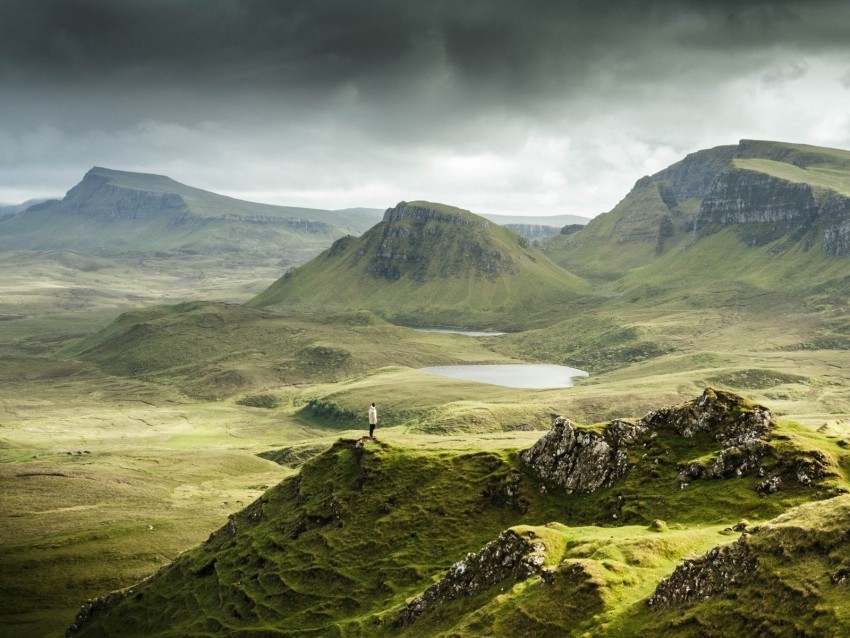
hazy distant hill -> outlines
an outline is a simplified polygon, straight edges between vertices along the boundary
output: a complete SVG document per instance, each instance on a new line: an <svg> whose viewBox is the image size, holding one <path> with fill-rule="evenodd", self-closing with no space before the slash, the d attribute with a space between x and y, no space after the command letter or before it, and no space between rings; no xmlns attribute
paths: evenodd
<svg viewBox="0 0 850 638"><path fill-rule="evenodd" d="M561 230L566 226L578 225L583 226L589 222L590 218L573 215L533 216L481 214L481 216L495 223L506 227L519 233L532 240L540 240L560 234Z"/></svg>
<svg viewBox="0 0 850 638"><path fill-rule="evenodd" d="M784 255L785 263L818 261L824 256L844 258L850 256L850 151L775 142L744 140L738 144L696 152L656 174L639 179L630 193L611 211L592 220L578 233L551 238L543 249L557 263L586 276L608 280L624 276L635 268L650 268L665 257L665 268L675 268L672 263L693 261L695 251L700 254L703 271L721 275L730 264L714 261L721 254L728 261L728 251L705 250L716 243L706 239L719 234L721 245L740 252L740 259L753 260L748 250L768 258Z"/></svg>
<svg viewBox="0 0 850 638"><path fill-rule="evenodd" d="M244 252L275 256L289 263L304 261L326 247L336 238L346 234L359 234L374 224L380 218L372 210L362 209L339 212L268 205L234 199L181 184L165 176L127 172L95 167L61 200L43 202L0 222L0 249L49 250L66 248L91 252L118 253L135 251Z"/></svg>
<svg viewBox="0 0 850 638"><path fill-rule="evenodd" d="M444 205L418 201L403 202L385 212L383 221L359 238L344 237L311 262L289 272L251 302L255 307L280 306L319 309L366 309L407 324L474 325L514 321L543 304L568 300L585 289L581 279L557 266L531 246L527 239L470 212Z"/></svg>
<svg viewBox="0 0 850 638"><path fill-rule="evenodd" d="M33 206L43 203L46 199L32 199L16 205L0 205L0 221L11 218L19 213L24 211Z"/></svg>

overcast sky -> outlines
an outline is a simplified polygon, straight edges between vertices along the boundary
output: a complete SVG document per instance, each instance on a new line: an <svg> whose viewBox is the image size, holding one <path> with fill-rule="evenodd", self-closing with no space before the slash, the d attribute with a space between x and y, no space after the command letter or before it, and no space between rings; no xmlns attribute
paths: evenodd
<svg viewBox="0 0 850 638"><path fill-rule="evenodd" d="M31 197L62 196L93 166L164 174L193 186L256 201L331 209L358 206L385 208L401 200L428 199L487 213L595 215L611 208L642 175L654 173L693 151L746 138L780 140L850 149L850 2L806 1L407 0L0 0L0 203L18 203Z"/></svg>

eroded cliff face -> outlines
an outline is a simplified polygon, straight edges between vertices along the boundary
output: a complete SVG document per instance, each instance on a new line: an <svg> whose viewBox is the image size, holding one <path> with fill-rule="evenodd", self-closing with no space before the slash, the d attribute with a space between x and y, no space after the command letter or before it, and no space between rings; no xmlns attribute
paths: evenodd
<svg viewBox="0 0 850 638"><path fill-rule="evenodd" d="M784 232L793 226L810 226L819 212L811 186L807 184L789 182L758 172L740 169L733 169L722 172L707 190L696 219L697 232L713 225L742 224L765 224Z"/></svg>
<svg viewBox="0 0 850 638"><path fill-rule="evenodd" d="M518 271L512 258L494 245L488 233L489 222L457 212L434 209L403 202L385 212L380 238L369 256L369 246L364 245L357 254L357 258L370 256L367 272L375 278L395 281L407 276L421 283L435 277L449 277L470 266L479 274L493 280L504 274L516 275ZM517 241L519 246L527 247L527 240L521 236Z"/></svg>
<svg viewBox="0 0 850 638"><path fill-rule="evenodd" d="M127 188L111 183L108 177L88 172L81 182L70 190L60 204L60 209L66 213L108 218L113 220L126 219L143 219L164 213L168 213L178 219L188 217L188 206L182 197L175 193L149 191Z"/></svg>
<svg viewBox="0 0 850 638"><path fill-rule="evenodd" d="M850 256L850 199L832 191L812 187L808 184L792 182L754 171L738 168L730 168L719 175L707 191L695 219L695 233L697 237L708 235L725 226L739 225L744 242L750 245L764 245L787 235L799 240L811 231L823 228L822 250L829 256Z"/></svg>

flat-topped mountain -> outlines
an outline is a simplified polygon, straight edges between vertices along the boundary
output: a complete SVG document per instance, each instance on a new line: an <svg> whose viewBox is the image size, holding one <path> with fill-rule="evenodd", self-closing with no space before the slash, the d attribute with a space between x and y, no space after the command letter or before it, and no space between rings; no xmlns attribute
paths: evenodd
<svg viewBox="0 0 850 638"><path fill-rule="evenodd" d="M401 203L385 212L383 221L358 238L349 236L340 239L314 260L290 271L252 301L252 305L338 310L347 309L367 309L392 320L410 324L479 325L511 321L543 303L565 302L585 290L581 279L557 266L531 245L527 239L468 211L440 204L416 201Z"/></svg>
<svg viewBox="0 0 850 638"><path fill-rule="evenodd" d="M557 262L580 274L609 280L625 275L635 267L651 267L664 256L669 270L673 254L701 250L710 245L707 271L712 271L716 246L702 239L721 234L724 244L737 246L744 253L748 248L762 251L766 256L781 255L808 263L823 257L850 257L850 151L768 141L742 140L739 144L698 151L654 175L643 177L614 209L592 220L583 230L551 239L543 250Z"/></svg>
<svg viewBox="0 0 850 638"><path fill-rule="evenodd" d="M314 209L277 206L245 201L220 195L182 184L166 176L120 171L95 166L60 200L48 200L0 221L0 249L45 250L64 249L115 254L136 251L182 251L231 253L238 251L275 256L289 263L299 263L313 256L339 236L361 233L381 218L369 208L337 212Z"/></svg>

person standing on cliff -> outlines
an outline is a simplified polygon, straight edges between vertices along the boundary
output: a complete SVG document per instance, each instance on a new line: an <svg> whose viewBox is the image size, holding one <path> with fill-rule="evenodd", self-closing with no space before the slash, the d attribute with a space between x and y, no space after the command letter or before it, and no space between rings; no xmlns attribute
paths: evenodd
<svg viewBox="0 0 850 638"><path fill-rule="evenodd" d="M370 438L374 438L373 437L374 430L377 424L377 412L376 407L374 401L369 408L368 412L369 422L369 434Z"/></svg>

